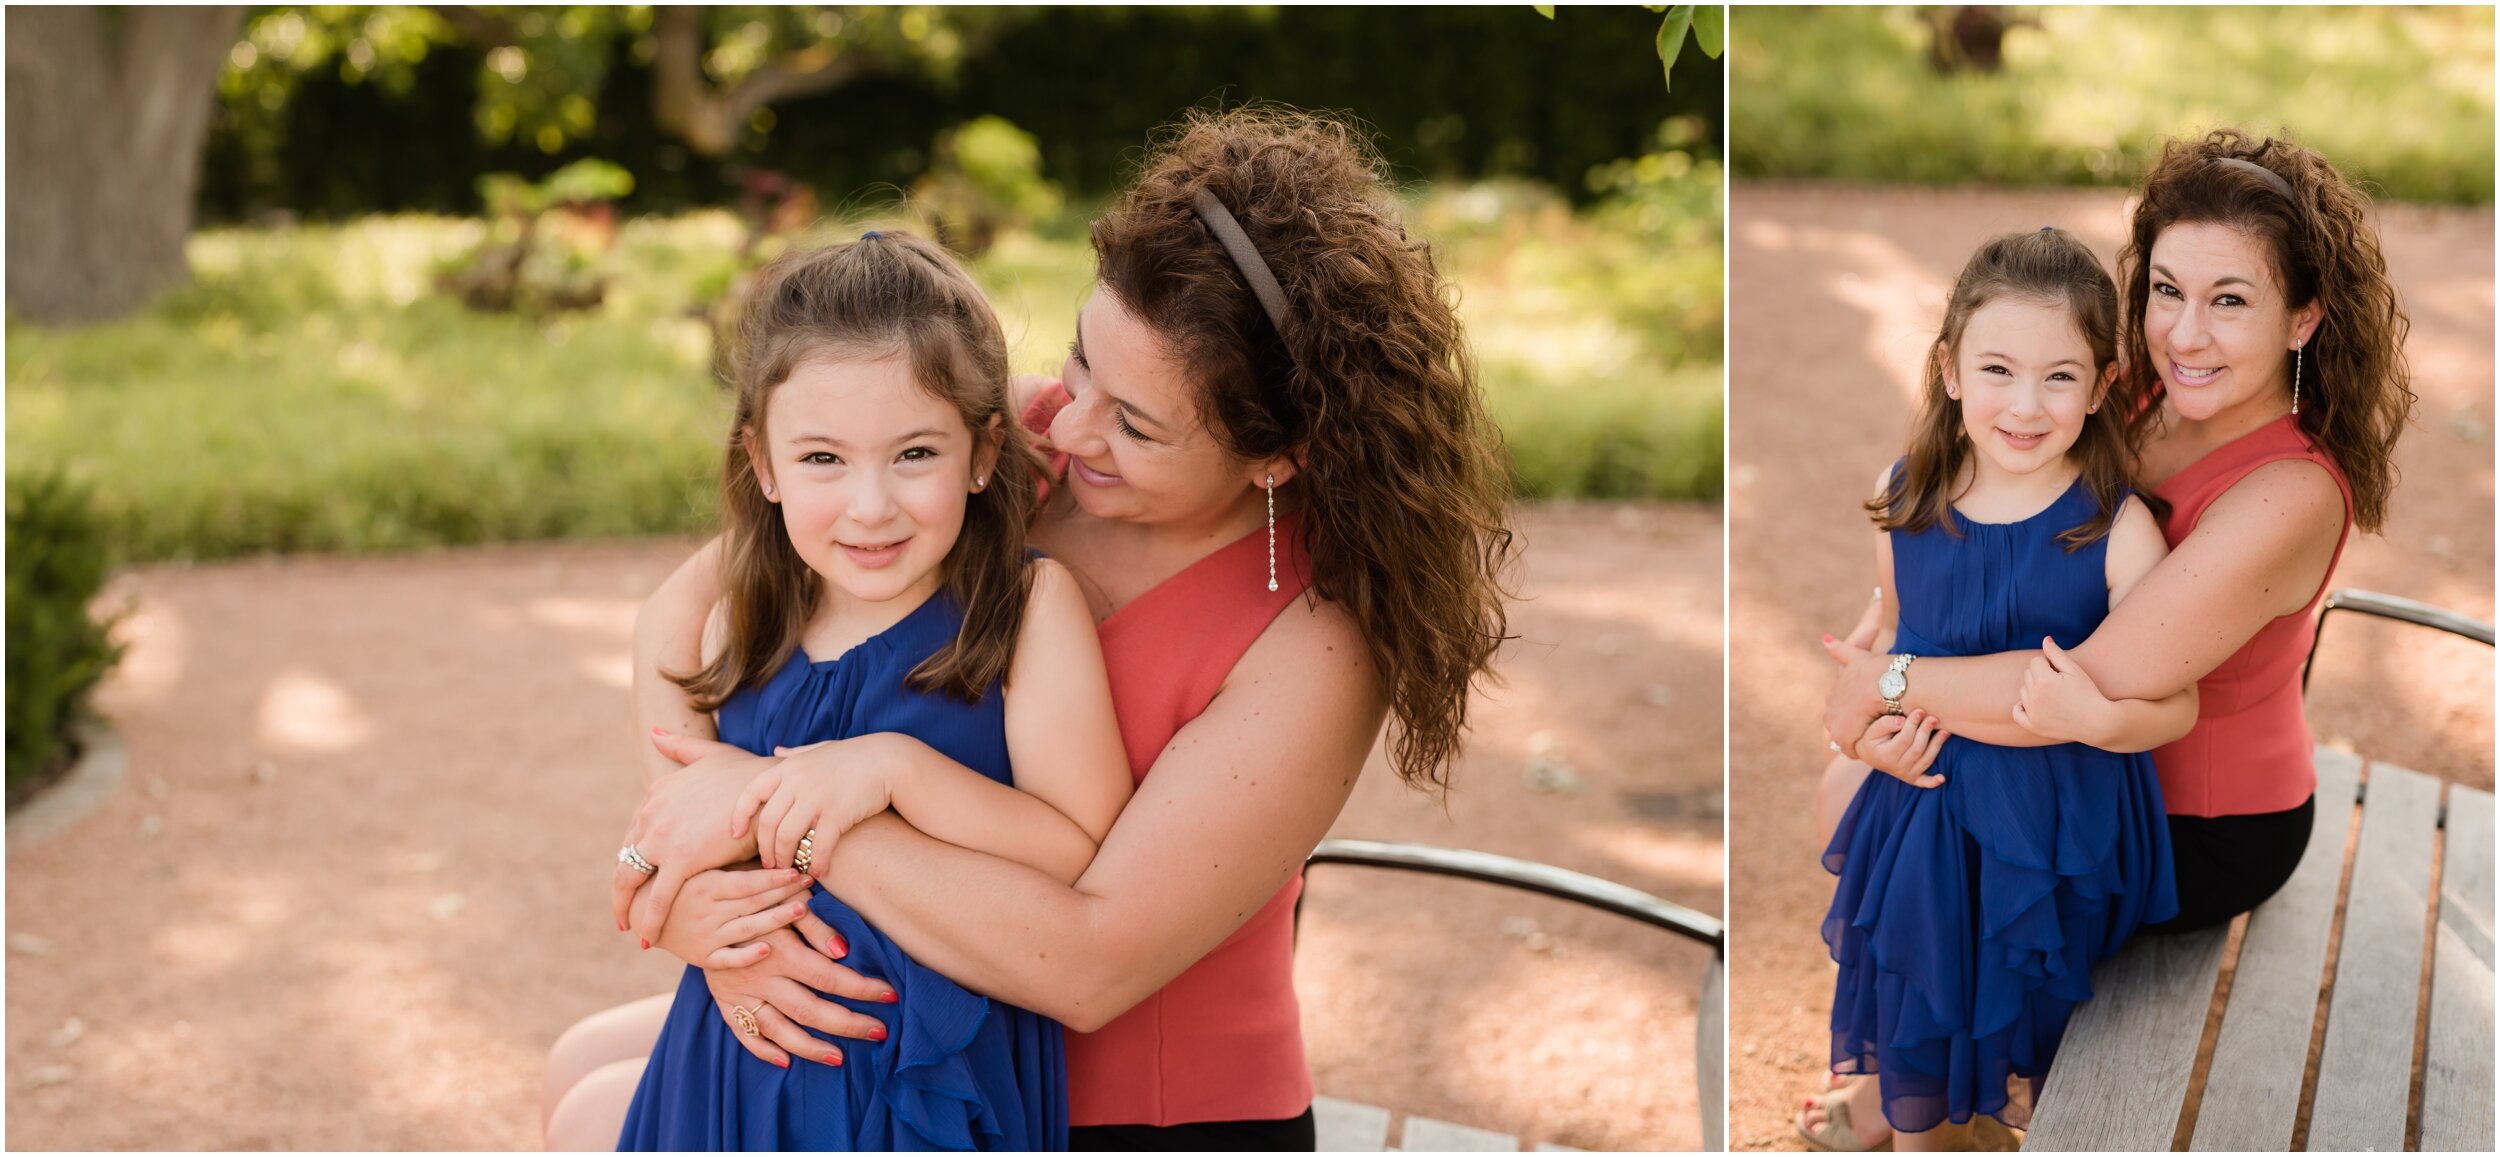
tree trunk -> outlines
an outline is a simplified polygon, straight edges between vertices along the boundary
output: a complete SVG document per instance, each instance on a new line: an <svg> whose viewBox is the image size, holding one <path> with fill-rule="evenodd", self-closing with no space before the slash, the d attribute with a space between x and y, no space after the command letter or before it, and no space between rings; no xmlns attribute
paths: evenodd
<svg viewBox="0 0 2500 1157"><path fill-rule="evenodd" d="M240 27L240 6L180 8L10 7L6 14L7 182L6 305L14 315L49 324L79 324L119 317L189 277L183 245L192 224L201 153L215 97L215 81Z"/></svg>

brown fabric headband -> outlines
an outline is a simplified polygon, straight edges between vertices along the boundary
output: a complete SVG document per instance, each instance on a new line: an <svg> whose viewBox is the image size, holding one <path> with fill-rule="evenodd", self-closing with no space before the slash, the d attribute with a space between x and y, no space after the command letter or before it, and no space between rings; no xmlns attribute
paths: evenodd
<svg viewBox="0 0 2500 1157"><path fill-rule="evenodd" d="M1286 331L1286 300L1280 284L1234 217L1211 192L1202 188L1195 196L1195 208L1202 219L1234 261L1281 337Z"/></svg>
<svg viewBox="0 0 2500 1157"><path fill-rule="evenodd" d="M2213 158L2216 164L2245 170L2258 176L2289 200L2298 203L2290 184L2280 175L2265 167L2243 159L2227 157Z"/></svg>

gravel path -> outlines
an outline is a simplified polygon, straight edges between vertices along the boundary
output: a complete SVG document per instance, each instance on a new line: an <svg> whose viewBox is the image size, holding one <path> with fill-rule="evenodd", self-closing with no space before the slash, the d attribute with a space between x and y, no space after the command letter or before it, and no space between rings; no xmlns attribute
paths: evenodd
<svg viewBox="0 0 2500 1157"><path fill-rule="evenodd" d="M1789 1121L1825 1066L1830 965L1816 929L1829 897L1829 878L1816 865L1810 795L1826 759L1817 721L1830 666L1815 640L1856 620L1869 581L1870 553L1863 516L1854 511L1879 469L1897 455L1915 399L1918 358L1933 336L1951 280L1977 242L1997 233L2055 224L2077 232L2114 266L2124 227L2122 193L2016 192L1739 184L1731 195L1731 757L1731 1147L1801 1149ZM2422 599L2487 620L2493 616L2493 226L2490 212L2382 206L2381 235L2413 325L2408 351L2421 401L2398 454L2404 477L2384 536L2355 537L2333 582ZM2487 647L2339 616L2325 642L2309 703L2319 739L2485 790L2493 786L2493 655Z"/></svg>
<svg viewBox="0 0 2500 1157"><path fill-rule="evenodd" d="M691 544L650 541L502 547L389 558L296 558L128 573L114 590L137 600L129 656L100 699L128 742L129 785L64 838L8 855L7 1141L22 1149L535 1149L538 1067L553 1038L579 1015L668 987L674 962L632 951L606 922L605 885L617 836L636 798L625 691L633 609ZM1447 810L1401 790L1376 759L1335 834L1478 847L1596 873L1717 914L1721 895L1720 523L1715 511L1675 506L1591 506L1528 511L1526 585L1501 688L1477 703L1477 730ZM1299 967L1313 1065L1324 1093L1588 1149L1695 1146L1692 1014L1707 953L1627 923L1466 885L1421 883L1340 869L1312 882ZM1547 788L1531 786L1531 749L1547 752Z"/></svg>

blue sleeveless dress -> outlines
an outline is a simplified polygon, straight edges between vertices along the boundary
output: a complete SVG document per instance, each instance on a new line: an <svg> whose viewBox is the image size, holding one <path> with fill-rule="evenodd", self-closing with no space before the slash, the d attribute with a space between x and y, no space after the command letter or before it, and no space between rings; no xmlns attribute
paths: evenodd
<svg viewBox="0 0 2500 1157"><path fill-rule="evenodd" d="M2152 759L2074 744L2027 748L1991 746L1952 735L1930 771L1947 779L1941 788L1919 789L1878 771L1864 780L1823 855L1824 866L1840 878L1821 932L1839 968L1833 1006L1831 1060L1835 1073L1878 1073L1884 1113L1895 1129L1914 1133L1988 1113L2019 1127L2028 1115L2008 1102L2007 1077L2045 1075L2074 1007L2091 996L2090 970L2143 925L2176 912L2166 817ZM2037 648L2045 635L2067 648L2081 643L2106 615L2105 538L2069 553L2056 537L2097 512L2080 479L2045 510L2017 523L1983 525L1949 512L1955 529L1891 534L1899 619L1895 653L1950 657Z"/></svg>
<svg viewBox="0 0 2500 1157"><path fill-rule="evenodd" d="M976 995L919 964L820 885L809 904L851 947L842 964L887 983L900 999L895 1005L828 998L885 1023L886 1041L839 1039L807 1030L841 1049L846 1062L838 1067L795 1056L786 1071L748 1054L725 1021L698 968L688 967L624 1123L619 1151L847 1150L852 1151L1064 1151L1067 1147L1067 1104L1062 1027L1045 1017ZM1000 687L993 685L978 705L906 689L906 674L958 634L962 616L957 602L943 590L895 625L833 660L814 663L802 650L763 686L737 692L719 711L719 738L754 752L879 732L906 733L983 775L1011 784Z"/></svg>

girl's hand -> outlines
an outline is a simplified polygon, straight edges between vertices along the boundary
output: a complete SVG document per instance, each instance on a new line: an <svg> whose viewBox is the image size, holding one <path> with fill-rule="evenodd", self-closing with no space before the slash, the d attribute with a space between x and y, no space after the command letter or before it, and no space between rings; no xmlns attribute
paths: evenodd
<svg viewBox="0 0 2500 1157"><path fill-rule="evenodd" d="M785 929L767 933L758 962L742 967L705 969L705 977L720 1013L741 1045L760 1059L787 1069L791 1055L829 1065L842 1064L842 1050L808 1034L801 1026L849 1039L884 1040L888 1032L882 1022L817 995L822 992L864 1001L894 1003L897 995L882 981L871 980L808 950L796 935ZM732 1008L748 1010L759 1030L754 1036L746 1033Z"/></svg>
<svg viewBox="0 0 2500 1157"><path fill-rule="evenodd" d="M777 762L728 744L686 737L654 729L652 745L683 768L654 779L626 834L626 841L658 869L648 875L620 862L612 878L614 911L620 930L630 929L643 941L655 941L680 888L697 873L747 860L755 854L751 842L729 838L719 819L755 773Z"/></svg>
<svg viewBox="0 0 2500 1157"><path fill-rule="evenodd" d="M2023 689L2011 716L2017 724L2045 738L2069 742L2095 743L2111 729L2117 709L2100 691L2090 675L2051 639L2042 639L2042 655L2032 661L2026 673Z"/></svg>
<svg viewBox="0 0 2500 1157"><path fill-rule="evenodd" d="M1876 769L1916 787L1933 788L1945 784L1944 777L1927 773L1949 737L1936 717L1914 708L1907 716L1886 715L1875 720L1865 731L1856 747L1857 757Z"/></svg>
<svg viewBox="0 0 2500 1157"><path fill-rule="evenodd" d="M848 758L849 741L776 749L779 764L755 777L733 806L729 831L732 838L745 838L751 831L765 865L793 864L801 837L812 834L810 874L823 879L834 843L853 826L886 810L894 800L889 761Z"/></svg>
<svg viewBox="0 0 2500 1157"><path fill-rule="evenodd" d="M752 965L769 953L761 938L773 930L794 926L810 945L835 960L848 954L848 945L826 924L807 910L812 881L788 868L702 872L687 882L654 944L691 965L707 969Z"/></svg>

